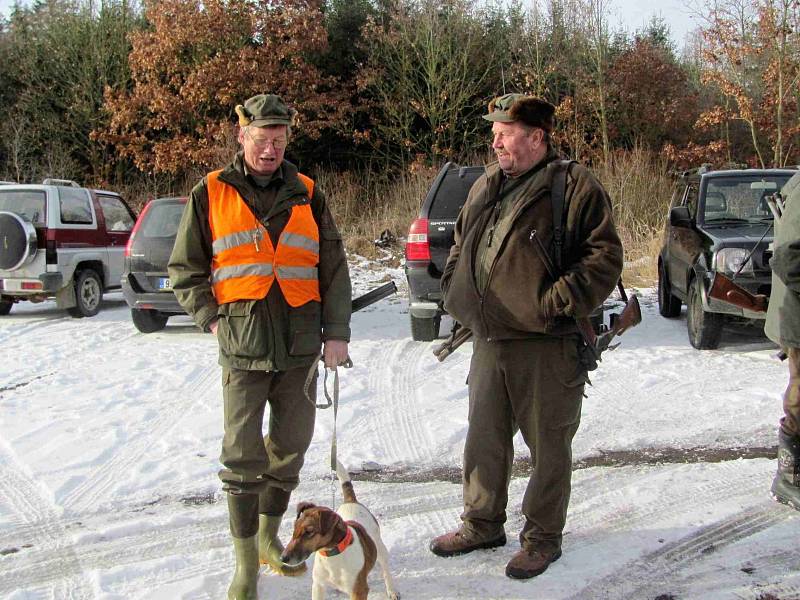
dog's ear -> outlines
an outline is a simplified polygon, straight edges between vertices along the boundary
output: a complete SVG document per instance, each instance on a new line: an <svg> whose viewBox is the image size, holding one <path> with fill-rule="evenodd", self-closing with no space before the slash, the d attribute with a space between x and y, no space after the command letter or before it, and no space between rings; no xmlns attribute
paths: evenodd
<svg viewBox="0 0 800 600"><path fill-rule="evenodd" d="M326 532L331 532L333 539L340 539L346 535L347 531L347 527L344 521L339 514L332 510L329 509L320 511L320 530Z"/></svg>
<svg viewBox="0 0 800 600"><path fill-rule="evenodd" d="M308 510L306 509L314 508L316 505L310 502L305 502L304 500L303 502L299 502L297 506L297 511L296 518L299 518L303 511Z"/></svg>

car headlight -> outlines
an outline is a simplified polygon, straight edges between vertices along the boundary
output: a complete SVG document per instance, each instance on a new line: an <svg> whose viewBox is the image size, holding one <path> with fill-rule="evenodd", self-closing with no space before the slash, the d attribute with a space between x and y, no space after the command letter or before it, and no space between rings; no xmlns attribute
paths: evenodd
<svg viewBox="0 0 800 600"><path fill-rule="evenodd" d="M714 258L714 264L715 270L731 273L738 271L742 264L749 254L749 250L742 248L723 248L717 252ZM741 270L742 273L751 273L754 271L752 257Z"/></svg>

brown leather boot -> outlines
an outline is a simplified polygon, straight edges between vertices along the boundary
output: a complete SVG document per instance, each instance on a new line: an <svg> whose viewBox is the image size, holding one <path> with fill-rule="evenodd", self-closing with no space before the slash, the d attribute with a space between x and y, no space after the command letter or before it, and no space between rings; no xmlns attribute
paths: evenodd
<svg viewBox="0 0 800 600"><path fill-rule="evenodd" d="M537 550L528 550L522 549L515 554L506 566L506 575L511 578L518 579L528 579L540 575L546 570L551 563L556 561L561 555L561 549L554 552L545 552Z"/></svg>
<svg viewBox="0 0 800 600"><path fill-rule="evenodd" d="M433 539L430 544L430 550L439 557L450 557L464 554L481 549L488 549L506 545L506 539L505 533L501 533L498 537L488 540L480 538L461 529L444 534Z"/></svg>

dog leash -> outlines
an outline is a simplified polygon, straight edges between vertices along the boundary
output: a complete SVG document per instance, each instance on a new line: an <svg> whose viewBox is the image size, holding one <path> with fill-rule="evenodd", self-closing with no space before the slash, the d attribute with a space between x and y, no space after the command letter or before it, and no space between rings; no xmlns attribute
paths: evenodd
<svg viewBox="0 0 800 600"><path fill-rule="evenodd" d="M318 403L310 397L310 387L314 377L318 371L318 363L323 355L319 353L310 368L305 381L304 388L304 394L307 400L317 409L325 409L333 407L333 426L331 446L330 463L331 470L334 475L331 481L333 501L331 506L335 506L335 487L337 459L337 432L336 427L338 414L339 392L339 377L338 366L330 370L334 373L333 390L333 397L328 393L328 368L324 366L323 392L327 403ZM349 356L340 366L344 368L352 368L353 364Z"/></svg>

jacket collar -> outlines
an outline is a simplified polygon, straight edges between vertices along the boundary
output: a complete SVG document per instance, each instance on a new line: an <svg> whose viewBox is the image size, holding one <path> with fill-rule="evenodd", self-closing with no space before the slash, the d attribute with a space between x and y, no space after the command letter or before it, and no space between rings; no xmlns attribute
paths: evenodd
<svg viewBox="0 0 800 600"><path fill-rule="evenodd" d="M498 162L494 161L486 166L485 169L487 180L487 192L485 198L485 204L491 204L496 199L503 183L507 178L500 168ZM550 163L560 157L554 150L550 150L541 161L530 169L540 171L527 179L528 181L520 184L528 188L529 192L538 193L542 187L549 187L549 178L542 178L541 173L545 171L545 167Z"/></svg>
<svg viewBox="0 0 800 600"><path fill-rule="evenodd" d="M279 168L281 183L275 201L266 218L270 218L274 215L290 208L296 203L296 199L300 197L307 197L307 191L304 185L297 176L298 170L294 164L284 159ZM240 195L246 199L251 199L257 194L257 190L249 177L245 173L243 153L238 152L231 163L227 165L219 176L220 180L236 188Z"/></svg>

